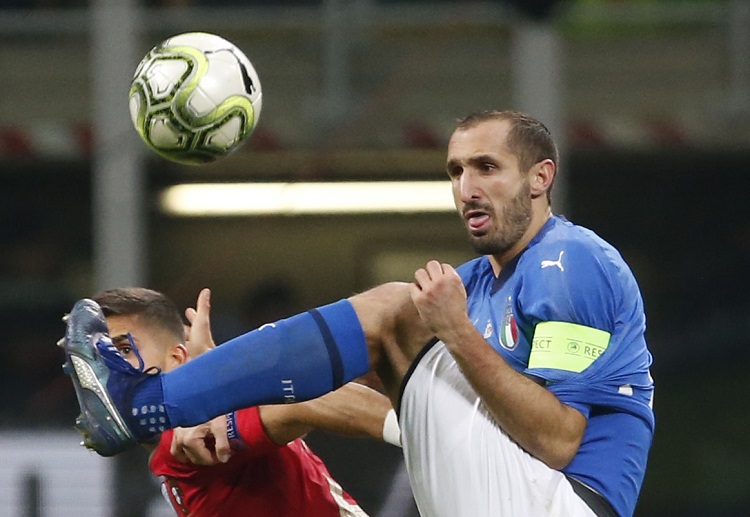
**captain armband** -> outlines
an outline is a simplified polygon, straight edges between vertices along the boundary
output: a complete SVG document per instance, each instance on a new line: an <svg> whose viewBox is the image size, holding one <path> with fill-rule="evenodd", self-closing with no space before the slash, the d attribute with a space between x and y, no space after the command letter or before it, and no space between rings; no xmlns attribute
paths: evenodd
<svg viewBox="0 0 750 517"><path fill-rule="evenodd" d="M553 369L577 373L581 372L591 365L609 346L611 334L605 331L573 323L550 321L540 323L536 326L532 342L528 369Z"/></svg>
<svg viewBox="0 0 750 517"><path fill-rule="evenodd" d="M227 414L226 413L227 425L227 437L231 450L236 452L245 449L246 445L239 432L236 416L236 412L232 412Z"/></svg>

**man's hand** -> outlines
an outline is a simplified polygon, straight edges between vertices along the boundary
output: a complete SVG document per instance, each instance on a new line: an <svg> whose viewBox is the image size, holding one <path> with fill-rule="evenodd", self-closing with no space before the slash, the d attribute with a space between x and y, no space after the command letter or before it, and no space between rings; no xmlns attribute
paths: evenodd
<svg viewBox="0 0 750 517"><path fill-rule="evenodd" d="M196 308L189 307L185 311L185 315L190 324L185 330L186 336L186 346L191 357L195 357L216 347L211 334L210 321L210 299L211 291L207 287L201 290L196 303Z"/></svg>
<svg viewBox="0 0 750 517"><path fill-rule="evenodd" d="M227 462L232 453L227 435L227 416L220 416L208 422L192 428L174 428L173 437L170 449L171 454L179 461L199 465L209 466Z"/></svg>
<svg viewBox="0 0 750 517"><path fill-rule="evenodd" d="M452 266L433 260L415 272L415 282L409 286L409 292L423 322L436 336L448 345L454 341L455 336L465 328L474 330L467 313L467 295L460 276Z"/></svg>

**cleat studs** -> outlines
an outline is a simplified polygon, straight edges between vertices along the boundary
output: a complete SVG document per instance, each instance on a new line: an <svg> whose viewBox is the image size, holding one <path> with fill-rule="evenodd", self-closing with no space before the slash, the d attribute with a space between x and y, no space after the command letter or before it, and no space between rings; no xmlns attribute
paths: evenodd
<svg viewBox="0 0 750 517"><path fill-rule="evenodd" d="M86 438L88 434L87 429L87 419L81 414L76 418L75 423L75 428Z"/></svg>
<svg viewBox="0 0 750 517"><path fill-rule="evenodd" d="M69 314L64 314L66 315L62 316L62 320L63 322L67 322L70 316Z"/></svg>
<svg viewBox="0 0 750 517"><path fill-rule="evenodd" d="M61 348L64 348L66 343L65 338L62 338L56 342L56 345Z"/></svg>

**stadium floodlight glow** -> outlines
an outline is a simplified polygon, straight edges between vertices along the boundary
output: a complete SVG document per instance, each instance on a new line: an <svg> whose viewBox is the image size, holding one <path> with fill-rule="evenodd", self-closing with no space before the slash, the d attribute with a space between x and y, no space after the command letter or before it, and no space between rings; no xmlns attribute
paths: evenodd
<svg viewBox="0 0 750 517"><path fill-rule="evenodd" d="M407 212L412 213L443 212L455 210L450 182L446 181L406 181L287 183L227 183L181 184L166 188L160 195L160 208L167 214L179 216L218 216L326 214Z"/></svg>

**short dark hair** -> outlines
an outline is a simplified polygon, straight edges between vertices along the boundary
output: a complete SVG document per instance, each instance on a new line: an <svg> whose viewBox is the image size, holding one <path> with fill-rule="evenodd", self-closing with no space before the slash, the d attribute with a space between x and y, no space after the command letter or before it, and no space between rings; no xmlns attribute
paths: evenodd
<svg viewBox="0 0 750 517"><path fill-rule="evenodd" d="M535 164L546 159L552 160L557 167L559 160L559 151L549 130L542 122L526 114L511 110L486 110L473 113L459 120L456 130L463 130L470 129L483 122L493 120L508 120L511 124L511 128L505 143L509 151L515 155L518 159L521 172L526 172Z"/></svg>
<svg viewBox="0 0 750 517"><path fill-rule="evenodd" d="M94 296L93 300L99 304L105 317L114 316L140 316L149 324L167 331L174 335L181 342L185 341L183 321L179 310L172 300L160 292L145 288L135 287L130 287L106 290Z"/></svg>

